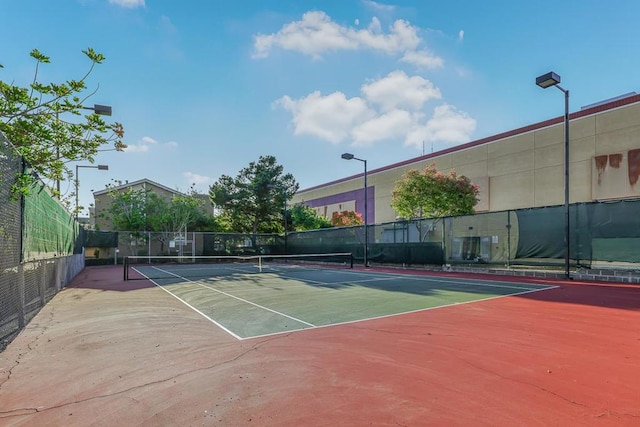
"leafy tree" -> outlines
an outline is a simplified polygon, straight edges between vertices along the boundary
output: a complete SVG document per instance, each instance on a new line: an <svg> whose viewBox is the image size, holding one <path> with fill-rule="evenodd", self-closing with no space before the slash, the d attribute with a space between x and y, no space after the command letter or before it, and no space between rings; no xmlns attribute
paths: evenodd
<svg viewBox="0 0 640 427"><path fill-rule="evenodd" d="M142 189L130 189L123 191L111 190L109 194L112 200L108 208L104 214L106 218L110 219L113 225L113 230L120 231L127 231L136 232L149 231L149 224L148 219L150 212L150 204L151 193Z"/></svg>
<svg viewBox="0 0 640 427"><path fill-rule="evenodd" d="M112 221L114 230L121 231L129 231L131 246L140 246L141 242L146 242L148 237L147 232L154 232L154 236L161 244L161 251L165 250L165 245L178 234L184 235L188 231L196 231L196 226L215 222L208 220L202 208L205 202L202 198L198 198L192 188L190 195L177 195L169 200L149 190L141 189L128 189L122 192L112 188L109 194L112 199L105 216Z"/></svg>
<svg viewBox="0 0 640 427"><path fill-rule="evenodd" d="M290 213L290 219L289 223L294 231L301 231L318 229L323 228L331 228L331 223L325 218L317 215L316 211L311 207L301 204L293 206L289 211Z"/></svg>
<svg viewBox="0 0 640 427"><path fill-rule="evenodd" d="M477 197L479 193L478 186L470 182L469 178L458 174L452 169L447 175L436 171L434 164L430 164L421 172L414 170L410 170L397 182L392 195L391 207L400 215L408 219L420 217L440 217L472 214L477 201Z"/></svg>
<svg viewBox="0 0 640 427"><path fill-rule="evenodd" d="M131 253L138 255L138 248L146 244L148 236L143 232L148 230L149 204L149 193L145 190L136 190L131 188L125 191L119 191L112 189L109 193L112 199L107 211L102 214L105 217L111 219L113 226L113 230L120 231L129 231L129 236L128 243Z"/></svg>
<svg viewBox="0 0 640 427"><path fill-rule="evenodd" d="M364 223L363 219L361 214L354 211L345 210L340 212L333 212L332 217L330 222L332 226L337 227L348 226L363 225Z"/></svg>
<svg viewBox="0 0 640 427"><path fill-rule="evenodd" d="M38 72L41 65L49 63L51 59L35 49L29 54L36 62L33 80L28 87L21 87L0 80L0 129L25 159L34 172L44 179L59 181L72 177L73 173L67 163L84 160L93 163L97 154L104 145L113 143L111 150L122 151L126 146L122 140L124 133L123 126L119 123L107 124L95 110L93 114L83 115L84 104L96 91L84 95L87 79L97 65L103 62L106 57L89 48L82 53L91 61L90 69L78 80L68 80L62 83L42 83L38 81ZM33 179L32 175L26 174L15 178L13 190L14 195L21 194L28 194L28 188Z"/></svg>
<svg viewBox="0 0 640 427"><path fill-rule="evenodd" d="M284 169L277 161L274 156L261 156L257 162L252 162L234 178L223 174L210 188L209 195L213 204L222 211L221 215L230 225L232 231L250 233L272 233L282 230L284 206L300 187L292 175L283 173Z"/></svg>

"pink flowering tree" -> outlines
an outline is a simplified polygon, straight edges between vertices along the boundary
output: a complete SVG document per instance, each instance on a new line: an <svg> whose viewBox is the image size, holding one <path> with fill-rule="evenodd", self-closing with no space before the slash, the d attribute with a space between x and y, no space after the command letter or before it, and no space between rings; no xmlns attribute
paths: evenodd
<svg viewBox="0 0 640 427"><path fill-rule="evenodd" d="M335 227L363 225L364 223L361 214L354 211L345 210L340 212L333 212L331 220L331 225Z"/></svg>
<svg viewBox="0 0 640 427"><path fill-rule="evenodd" d="M474 213L474 207L478 201L477 197L479 193L478 186L474 184L465 176L459 175L453 170L446 174L437 171L433 162L421 171L415 170L409 170L396 184L392 196L391 207L401 216L408 219L421 217L428 218L436 218L446 216L468 215Z"/></svg>

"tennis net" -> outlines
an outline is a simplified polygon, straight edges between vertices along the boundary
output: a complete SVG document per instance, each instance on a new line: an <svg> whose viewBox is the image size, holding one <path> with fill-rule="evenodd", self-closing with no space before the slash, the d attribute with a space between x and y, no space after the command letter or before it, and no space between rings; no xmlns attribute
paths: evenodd
<svg viewBox="0 0 640 427"><path fill-rule="evenodd" d="M124 280L159 279L194 277L205 279L233 275L241 275L261 273L282 273L306 270L353 268L353 258L352 253L327 253L325 254L276 255L224 256L129 256L124 258Z"/></svg>

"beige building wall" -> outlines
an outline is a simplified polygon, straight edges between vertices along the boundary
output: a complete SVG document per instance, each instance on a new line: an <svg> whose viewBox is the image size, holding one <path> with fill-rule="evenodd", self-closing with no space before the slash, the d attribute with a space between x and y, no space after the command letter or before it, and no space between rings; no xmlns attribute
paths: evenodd
<svg viewBox="0 0 640 427"><path fill-rule="evenodd" d="M421 169L433 162L439 172L447 172L453 168L458 174L466 176L480 188L479 202L476 207L476 212L492 212L513 209L559 205L564 203L564 125L563 116L549 120L411 160L368 171L368 185L373 194L373 209L369 210L369 223L380 223L394 221L397 215L390 206L392 192L396 182L410 169ZM640 94L624 98L570 114L569 169L570 203L640 196ZM348 178L299 191L291 202L309 204L320 213L327 211L329 219L335 200L345 203L343 195L353 201L356 210L362 213L363 183L363 175L359 174Z"/></svg>

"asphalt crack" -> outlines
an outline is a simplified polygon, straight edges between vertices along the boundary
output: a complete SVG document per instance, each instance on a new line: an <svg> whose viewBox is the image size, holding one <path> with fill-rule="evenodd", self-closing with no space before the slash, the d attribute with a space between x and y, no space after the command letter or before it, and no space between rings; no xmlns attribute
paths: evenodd
<svg viewBox="0 0 640 427"><path fill-rule="evenodd" d="M12 366L7 370L4 369L0 370L6 373L5 377L0 381L0 391L2 390L2 386L11 379L12 374L14 369L20 365L20 361L27 355L34 350L34 346L40 339L50 327L46 324L51 324L53 321L55 313L54 314L55 309L53 307L50 312L45 326L41 326L38 324L27 325L25 331L29 329L34 330L40 329L40 333L35 336L27 345L27 348L24 352L18 353L17 357Z"/></svg>
<svg viewBox="0 0 640 427"><path fill-rule="evenodd" d="M251 352L255 351L272 341L278 340L289 337L291 333L282 335L271 337L253 345L235 356L226 360L207 366L187 371L165 378L138 385L114 392L102 395L94 396L70 402L63 403L49 407L34 407L18 408L7 411L0 411L0 419L29 415L45 412L51 410L58 409L95 400L121 395L133 391L174 380L178 378L192 374L209 370L237 361Z"/></svg>

